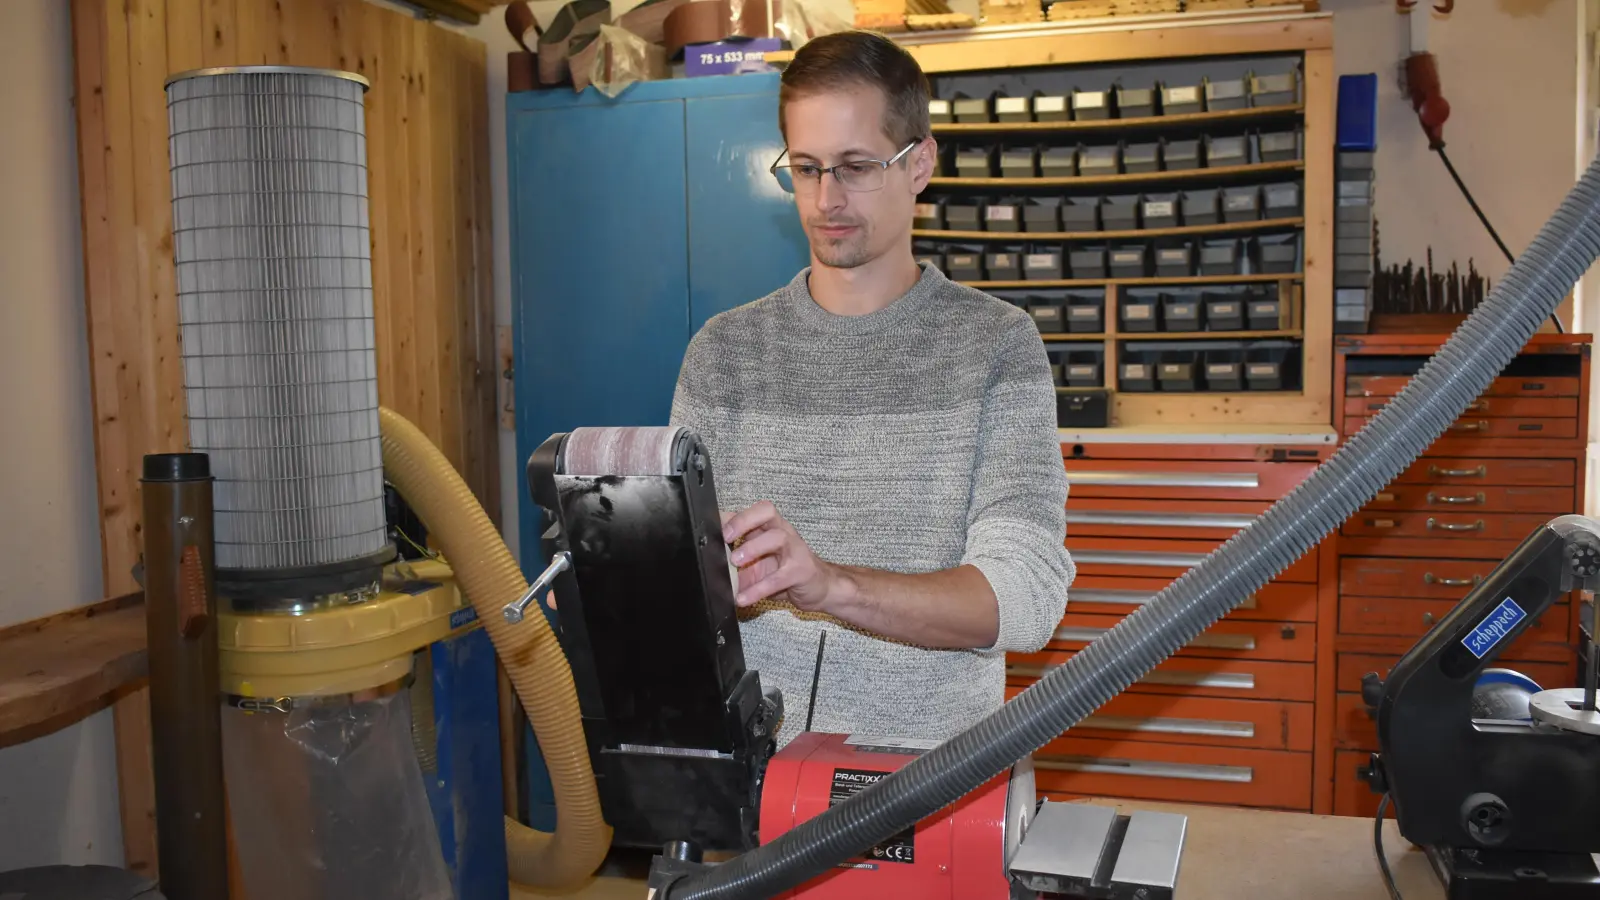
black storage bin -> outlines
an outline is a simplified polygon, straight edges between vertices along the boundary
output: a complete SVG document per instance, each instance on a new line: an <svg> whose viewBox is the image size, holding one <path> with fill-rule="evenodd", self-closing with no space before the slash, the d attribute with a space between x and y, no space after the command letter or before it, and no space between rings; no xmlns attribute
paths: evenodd
<svg viewBox="0 0 1600 900"><path fill-rule="evenodd" d="M1011 147L1001 150L999 161L1001 176L1007 178L1030 178L1035 177L1037 173L1035 148L1029 147Z"/></svg>
<svg viewBox="0 0 1600 900"><path fill-rule="evenodd" d="M1205 142L1206 168L1216 168L1240 166L1250 163L1248 141L1242 136L1207 136Z"/></svg>
<svg viewBox="0 0 1600 900"><path fill-rule="evenodd" d="M1193 258L1194 252L1191 244L1185 243L1177 245L1157 247L1155 254L1155 268L1157 277L1168 278L1180 278L1192 276L1194 272Z"/></svg>
<svg viewBox="0 0 1600 900"><path fill-rule="evenodd" d="M946 255L947 272L950 279L956 281L984 281L982 266L981 254L974 252L953 252Z"/></svg>
<svg viewBox="0 0 1600 900"><path fill-rule="evenodd" d="M1101 120L1108 119L1111 113L1109 92L1103 91L1075 91L1072 97L1072 101L1074 117L1078 120Z"/></svg>
<svg viewBox="0 0 1600 900"><path fill-rule="evenodd" d="M1189 139L1171 140L1163 139L1162 154L1163 169L1170 171L1192 170L1201 167L1201 143L1199 139Z"/></svg>
<svg viewBox="0 0 1600 900"><path fill-rule="evenodd" d="M1208 293L1202 295L1205 312L1207 331L1244 331L1245 321L1245 300L1238 292L1224 293Z"/></svg>
<svg viewBox="0 0 1600 900"><path fill-rule="evenodd" d="M1263 236L1256 238L1259 272L1273 274L1291 274L1298 271L1298 234Z"/></svg>
<svg viewBox="0 0 1600 900"><path fill-rule="evenodd" d="M914 258L919 263L926 263L942 272L946 272L945 254L938 252L916 252Z"/></svg>
<svg viewBox="0 0 1600 900"><path fill-rule="evenodd" d="M1059 334L1065 331L1062 306L1060 303L1051 301L1035 301L1030 303L1028 310L1040 334Z"/></svg>
<svg viewBox="0 0 1600 900"><path fill-rule="evenodd" d="M1237 222L1260 220L1260 190L1258 185L1229 187L1223 189L1221 203L1223 218L1225 222Z"/></svg>
<svg viewBox="0 0 1600 900"><path fill-rule="evenodd" d="M1131 291L1126 291L1119 297L1119 331L1126 333L1142 333L1159 331L1161 326L1160 313L1161 304L1159 294Z"/></svg>
<svg viewBox="0 0 1600 900"><path fill-rule="evenodd" d="M1060 251L1029 252L1023 256L1023 276L1025 280L1060 280L1064 278L1062 255Z"/></svg>
<svg viewBox="0 0 1600 900"><path fill-rule="evenodd" d="M1022 209L1024 230L1030 232L1056 232L1061 230L1061 200L1057 197L1043 197L1041 198L1031 198Z"/></svg>
<svg viewBox="0 0 1600 900"><path fill-rule="evenodd" d="M1032 109L1031 98L1026 96L1016 97L997 95L994 100L994 112L996 121L1004 123L1020 123L1032 121Z"/></svg>
<svg viewBox="0 0 1600 900"><path fill-rule="evenodd" d="M1203 80L1197 84L1164 85L1161 90L1162 115L1184 115L1204 112L1205 84Z"/></svg>
<svg viewBox="0 0 1600 900"><path fill-rule="evenodd" d="M1118 174L1120 162L1120 147L1116 145L1105 145L1101 146L1088 146L1081 148L1078 154L1078 166L1079 174L1085 177L1098 177Z"/></svg>
<svg viewBox="0 0 1600 900"><path fill-rule="evenodd" d="M1206 82L1206 103L1208 111L1219 111L1243 109L1249 106L1249 98L1247 91L1247 82L1243 79L1226 79Z"/></svg>
<svg viewBox="0 0 1600 900"><path fill-rule="evenodd" d="M1071 111L1068 97L1064 95L1048 95L1040 94L1033 97L1031 102L1034 119L1041 122L1057 122L1071 120Z"/></svg>
<svg viewBox="0 0 1600 900"><path fill-rule="evenodd" d="M1193 292L1164 293L1160 297L1162 312L1162 330L1179 333L1196 332L1201 330L1202 316L1202 304Z"/></svg>
<svg viewBox="0 0 1600 900"><path fill-rule="evenodd" d="M1138 229L1138 207L1140 199L1139 195L1115 195L1104 197L1101 218L1104 229L1110 231L1119 231L1134 230Z"/></svg>
<svg viewBox="0 0 1600 900"><path fill-rule="evenodd" d="M1199 352L1189 349L1161 350L1157 363L1157 378L1160 390L1166 392L1193 392L1197 390L1197 374L1199 367Z"/></svg>
<svg viewBox="0 0 1600 900"><path fill-rule="evenodd" d="M1101 200L1096 196L1086 198L1065 198L1062 203L1061 212L1061 223L1064 230L1070 232L1082 232L1097 231L1101 229L1100 212Z"/></svg>
<svg viewBox="0 0 1600 900"><path fill-rule="evenodd" d="M1086 391L1065 391L1057 393L1057 423L1059 428L1100 428L1107 427L1109 423L1109 392L1105 390L1090 390Z"/></svg>
<svg viewBox="0 0 1600 900"><path fill-rule="evenodd" d="M1049 147L1039 151L1039 173L1043 178L1068 178L1077 176L1077 147Z"/></svg>
<svg viewBox="0 0 1600 900"><path fill-rule="evenodd" d="M1015 201L1008 200L998 202L988 203L983 207L984 227L987 231L1003 232L1015 232L1020 230L1021 218L1021 204Z"/></svg>
<svg viewBox="0 0 1600 900"><path fill-rule="evenodd" d="M1073 279L1092 279L1108 277L1107 252L1105 248L1080 248L1070 252L1070 262Z"/></svg>
<svg viewBox="0 0 1600 900"><path fill-rule="evenodd" d="M1156 114L1156 91L1150 88L1119 88L1117 90L1117 99L1118 117L1123 118L1142 118L1151 117Z"/></svg>
<svg viewBox="0 0 1600 900"><path fill-rule="evenodd" d="M1099 346L1068 350L1063 356L1063 385L1071 387L1101 387L1103 383L1103 349Z"/></svg>
<svg viewBox="0 0 1600 900"><path fill-rule="evenodd" d="M1149 276L1149 260L1148 247L1142 243L1110 247L1108 262L1111 278L1143 278Z"/></svg>
<svg viewBox="0 0 1600 900"><path fill-rule="evenodd" d="M956 123L986 123L991 121L991 97L980 97L974 98L957 95L952 104L952 110Z"/></svg>
<svg viewBox="0 0 1600 900"><path fill-rule="evenodd" d="M1180 196L1176 193L1145 194L1142 199L1141 218L1144 228L1151 229L1173 228L1180 224Z"/></svg>
<svg viewBox="0 0 1600 900"><path fill-rule="evenodd" d="M1104 316L1104 296L1087 296L1069 295L1065 301L1065 315L1067 331L1073 333L1101 333L1105 331Z"/></svg>
<svg viewBox="0 0 1600 900"><path fill-rule="evenodd" d="M931 202L919 202L915 205L913 225L915 229L934 230L941 230L945 228L944 203L942 199Z"/></svg>
<svg viewBox="0 0 1600 900"><path fill-rule="evenodd" d="M1243 365L1243 352L1241 348L1230 348L1226 349L1209 349L1204 352L1204 372L1206 387L1209 391L1228 392L1244 391Z"/></svg>
<svg viewBox="0 0 1600 900"><path fill-rule="evenodd" d="M1220 223L1219 189L1213 188L1184 191L1182 198L1182 221L1188 225L1211 225Z"/></svg>
<svg viewBox="0 0 1600 900"><path fill-rule="evenodd" d="M1199 273L1203 276L1214 276L1235 275L1240 273L1240 241L1234 238L1205 240L1201 245L1199 252Z"/></svg>
<svg viewBox="0 0 1600 900"><path fill-rule="evenodd" d="M1250 79L1251 102L1253 106L1266 107L1292 105L1298 101L1297 76L1294 70L1280 74L1255 76Z"/></svg>
<svg viewBox="0 0 1600 900"><path fill-rule="evenodd" d="M929 115L931 124L946 124L954 122L952 103L949 99L929 99Z"/></svg>
<svg viewBox="0 0 1600 900"><path fill-rule="evenodd" d="M1301 187L1297 181L1264 185L1262 190L1263 198L1262 202L1263 218L1274 219L1300 217L1302 210Z"/></svg>
<svg viewBox="0 0 1600 900"><path fill-rule="evenodd" d="M992 252L986 254L984 265L988 280L1001 281L1012 281L1021 279L1021 268L1019 254L1014 252Z"/></svg>
<svg viewBox="0 0 1600 900"><path fill-rule="evenodd" d="M1263 162L1274 162L1293 161L1301 158L1301 137L1298 131L1286 131L1282 132L1261 132L1258 136L1259 159Z"/></svg>
<svg viewBox="0 0 1600 900"><path fill-rule="evenodd" d="M1254 391L1272 391L1293 390L1297 387L1298 371L1297 344L1285 341L1262 341L1249 344L1245 351L1245 377L1247 389Z"/></svg>
<svg viewBox="0 0 1600 900"><path fill-rule="evenodd" d="M1123 171L1130 174L1159 172L1161 168L1160 159L1160 145L1156 142L1130 143L1123 150Z"/></svg>
<svg viewBox="0 0 1600 900"><path fill-rule="evenodd" d="M1249 330L1279 330L1281 326L1281 303L1277 297L1265 297L1258 295L1249 295L1246 301L1247 321Z"/></svg>
<svg viewBox="0 0 1600 900"><path fill-rule="evenodd" d="M1126 392L1150 392L1156 389L1155 365L1153 355L1124 349L1118 364L1119 389Z"/></svg>
<svg viewBox="0 0 1600 900"><path fill-rule="evenodd" d="M985 178L993 176L993 167L994 147L967 147L958 149L955 153L955 164L958 177L965 178Z"/></svg>
<svg viewBox="0 0 1600 900"><path fill-rule="evenodd" d="M975 231L982 230L981 208L978 204L956 203L945 203L944 210L945 227L951 230L960 231Z"/></svg>

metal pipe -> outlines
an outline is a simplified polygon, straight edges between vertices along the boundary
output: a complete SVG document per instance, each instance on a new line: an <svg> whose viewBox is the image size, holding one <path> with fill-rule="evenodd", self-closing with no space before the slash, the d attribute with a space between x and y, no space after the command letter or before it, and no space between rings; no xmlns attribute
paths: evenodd
<svg viewBox="0 0 1600 900"><path fill-rule="evenodd" d="M141 482L143 501L144 569L151 721L159 869L162 893L171 900L216 900L229 897L214 578L212 478L206 453L176 453L146 455Z"/></svg>

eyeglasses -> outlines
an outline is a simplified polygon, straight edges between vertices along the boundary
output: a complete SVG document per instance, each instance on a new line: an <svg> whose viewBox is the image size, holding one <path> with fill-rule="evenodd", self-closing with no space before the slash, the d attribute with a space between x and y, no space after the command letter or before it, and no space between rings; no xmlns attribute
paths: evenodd
<svg viewBox="0 0 1600 900"><path fill-rule="evenodd" d="M819 186L823 175L831 173L840 185L851 192L868 192L878 190L884 186L887 168L896 163L923 141L919 137L888 160L853 160L826 167L808 163L803 164L777 165L787 153L787 148L769 169L785 191L792 194L799 187L810 189Z"/></svg>

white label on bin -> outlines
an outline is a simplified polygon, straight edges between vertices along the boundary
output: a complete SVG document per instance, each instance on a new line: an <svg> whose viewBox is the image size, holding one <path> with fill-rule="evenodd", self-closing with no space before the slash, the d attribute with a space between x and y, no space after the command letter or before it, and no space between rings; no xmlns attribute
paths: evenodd
<svg viewBox="0 0 1600 900"><path fill-rule="evenodd" d="M1211 306L1213 316L1222 316L1237 314L1237 305L1234 303L1218 303Z"/></svg>
<svg viewBox="0 0 1600 900"><path fill-rule="evenodd" d="M1087 365L1073 365L1068 367L1068 371L1070 375L1074 376L1093 377L1095 373L1094 367Z"/></svg>
<svg viewBox="0 0 1600 900"><path fill-rule="evenodd" d="M1066 108L1066 96L1041 96L1033 98L1033 104L1035 112L1064 112Z"/></svg>
<svg viewBox="0 0 1600 900"><path fill-rule="evenodd" d="M1011 254L1004 253L1002 254L992 254L990 257L990 266L996 268L1006 268L1014 266L1015 262Z"/></svg>
<svg viewBox="0 0 1600 900"><path fill-rule="evenodd" d="M914 216L918 218L927 218L936 217L938 213L938 205L931 203L920 203L915 206Z"/></svg>
<svg viewBox="0 0 1600 900"><path fill-rule="evenodd" d="M997 113L1022 113L1027 111L1028 105L1028 97L1003 97L996 99L995 107Z"/></svg>
<svg viewBox="0 0 1600 900"><path fill-rule="evenodd" d="M1114 251L1111 255L1112 264L1116 265L1137 264L1143 261L1143 251Z"/></svg>
<svg viewBox="0 0 1600 900"><path fill-rule="evenodd" d="M950 100L933 99L929 101L929 113L935 115L949 115L952 109Z"/></svg>
<svg viewBox="0 0 1600 900"><path fill-rule="evenodd" d="M1074 106L1081 109L1096 108L1101 108L1105 106L1106 99L1104 93L1100 92L1081 92L1074 95Z"/></svg>
<svg viewBox="0 0 1600 900"><path fill-rule="evenodd" d="M1193 317L1196 313L1196 310L1192 304L1176 304L1169 307L1171 315L1177 318Z"/></svg>
<svg viewBox="0 0 1600 900"><path fill-rule="evenodd" d="M1052 307L1038 307L1031 310L1034 319L1045 320L1055 318L1057 314L1057 310Z"/></svg>
<svg viewBox="0 0 1600 900"><path fill-rule="evenodd" d="M1256 207L1256 195L1252 193L1244 193L1240 194L1229 194L1224 198L1225 208L1230 211L1236 211L1250 209Z"/></svg>
<svg viewBox="0 0 1600 900"><path fill-rule="evenodd" d="M1151 201L1144 204L1144 215L1147 217L1169 217L1173 215L1174 211L1174 203L1171 201Z"/></svg>
<svg viewBox="0 0 1600 900"><path fill-rule="evenodd" d="M975 267L977 263L975 256L951 256L949 261L952 268L967 267Z"/></svg>
<svg viewBox="0 0 1600 900"><path fill-rule="evenodd" d="M1249 374L1253 376L1260 376L1271 377L1277 374L1277 364L1265 363L1263 364L1250 364L1248 368Z"/></svg>
<svg viewBox="0 0 1600 900"><path fill-rule="evenodd" d="M1220 375L1225 376L1233 374L1236 370L1235 364L1209 364L1206 371L1210 375Z"/></svg>
<svg viewBox="0 0 1600 900"><path fill-rule="evenodd" d="M1098 317L1100 310L1096 307L1073 307L1069 309L1069 316L1074 318L1087 319L1093 319Z"/></svg>
<svg viewBox="0 0 1600 900"><path fill-rule="evenodd" d="M1031 269L1044 268L1054 268L1058 263L1058 259L1055 254L1045 253L1039 254L1030 254L1025 257L1025 263L1026 267Z"/></svg>
<svg viewBox="0 0 1600 900"><path fill-rule="evenodd" d="M1123 377L1133 379L1144 378L1148 378L1150 373L1150 367L1146 364L1124 364L1122 368Z"/></svg>
<svg viewBox="0 0 1600 900"><path fill-rule="evenodd" d="M1187 86L1167 89L1167 102L1176 104L1189 103L1197 103L1199 99L1199 89L1195 86Z"/></svg>
<svg viewBox="0 0 1600 900"><path fill-rule="evenodd" d="M1145 319L1150 318L1153 312L1153 305L1129 305L1124 308L1125 317L1131 319Z"/></svg>
<svg viewBox="0 0 1600 900"><path fill-rule="evenodd" d="M1162 374L1167 375L1178 375L1185 374L1188 367L1182 364L1172 364L1170 363L1161 365Z"/></svg>
<svg viewBox="0 0 1600 900"><path fill-rule="evenodd" d="M1187 249L1175 248L1173 249L1163 249L1158 251L1158 260L1162 262L1171 263L1179 263L1187 261L1189 253Z"/></svg>
<svg viewBox="0 0 1600 900"><path fill-rule="evenodd" d="M1015 207L1009 206L988 206L985 211L987 220L992 221L1014 221L1016 216L1016 211Z"/></svg>
<svg viewBox="0 0 1600 900"><path fill-rule="evenodd" d="M1278 313L1278 308L1276 302L1255 303L1251 305L1251 311L1252 315L1265 316L1276 316Z"/></svg>

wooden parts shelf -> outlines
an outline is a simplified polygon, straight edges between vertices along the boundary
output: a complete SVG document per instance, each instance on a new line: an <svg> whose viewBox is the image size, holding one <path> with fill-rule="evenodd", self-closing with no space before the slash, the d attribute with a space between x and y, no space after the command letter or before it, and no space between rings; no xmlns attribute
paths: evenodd
<svg viewBox="0 0 1600 900"><path fill-rule="evenodd" d="M1100 132L1141 129L1165 129L1184 126L1200 126L1214 124L1231 124L1293 117L1303 112L1303 104L1283 105L1171 115L1093 120L1075 120L1056 122L1026 122L936 123L931 126L933 134L1048 133Z"/></svg>
<svg viewBox="0 0 1600 900"><path fill-rule="evenodd" d="M1152 184L1235 179L1258 175L1273 175L1300 171L1305 167L1302 161L1286 161L1230 166L1096 176L987 178L949 177L935 177L929 180L929 188L958 187L1021 189L1034 188L1117 187Z"/></svg>
<svg viewBox="0 0 1600 900"><path fill-rule="evenodd" d="M913 229L912 238L958 241L978 241L985 240L1015 242L1020 241L1103 241L1111 239L1129 239L1224 234L1253 231L1300 228L1305 224L1302 218L1273 219L1165 228L1150 228L1129 230L1062 232L966 231Z"/></svg>
<svg viewBox="0 0 1600 900"><path fill-rule="evenodd" d="M1299 281L1303 276L1272 274L1260 274L1171 277L1041 280L991 281L961 282L969 286L983 290L998 289L1064 288L1081 287L1126 286L1159 286L1220 285L1254 283L1274 283L1284 281Z"/></svg>
<svg viewBox="0 0 1600 900"><path fill-rule="evenodd" d="M145 617L141 594L131 594L0 630L0 747L34 738L82 718L128 687L142 680L147 674Z"/></svg>

